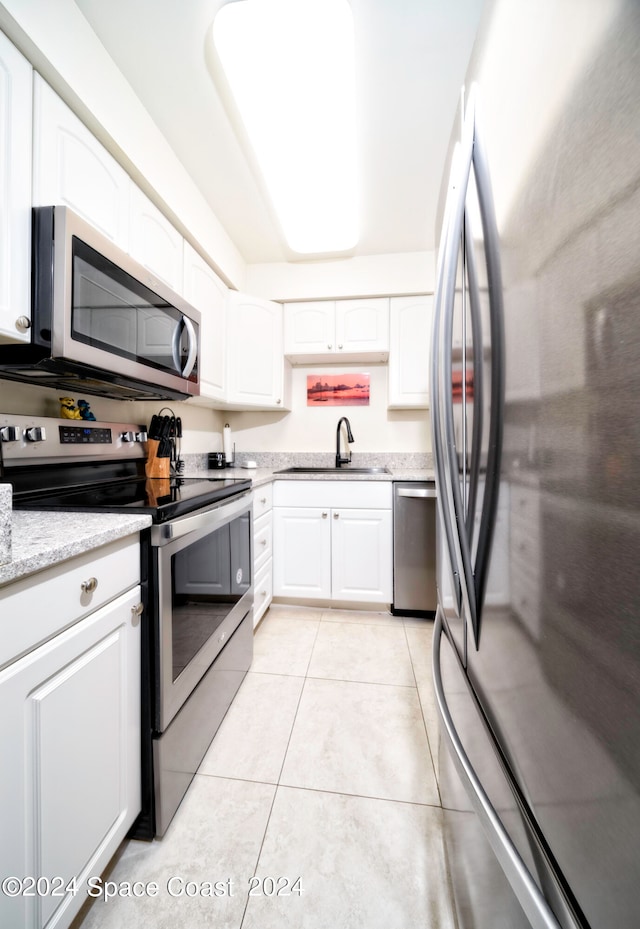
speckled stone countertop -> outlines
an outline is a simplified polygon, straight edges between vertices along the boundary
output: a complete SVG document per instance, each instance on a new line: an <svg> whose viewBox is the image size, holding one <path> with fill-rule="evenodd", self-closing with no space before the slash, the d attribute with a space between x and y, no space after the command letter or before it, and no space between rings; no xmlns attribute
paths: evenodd
<svg viewBox="0 0 640 929"><path fill-rule="evenodd" d="M352 463L354 468L383 467L388 469L388 473L352 473L347 466L339 470L322 473L279 473L284 469L291 467L333 467L336 455L329 453L239 453L237 457L239 464L246 460L256 460L257 467L252 469L240 467L220 469L208 469L207 456L186 456L184 476L198 476L238 478L250 479L255 487L277 480L324 480L409 481L434 481L432 455L419 453L354 453Z"/></svg>
<svg viewBox="0 0 640 929"><path fill-rule="evenodd" d="M14 512L12 523L12 560L0 567L0 586L128 535L138 532L151 525L151 517L144 515L127 515L112 513Z"/></svg>

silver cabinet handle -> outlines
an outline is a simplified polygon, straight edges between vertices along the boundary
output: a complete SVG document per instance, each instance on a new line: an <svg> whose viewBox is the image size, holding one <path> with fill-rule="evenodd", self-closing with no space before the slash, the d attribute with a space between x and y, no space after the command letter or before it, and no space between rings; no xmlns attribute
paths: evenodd
<svg viewBox="0 0 640 929"><path fill-rule="evenodd" d="M418 488L414 489L402 488L396 491L397 496L411 498L436 498L437 494L435 488L432 489L428 488Z"/></svg>
<svg viewBox="0 0 640 929"><path fill-rule="evenodd" d="M457 771L495 855L530 922L533 929L561 929L555 917L504 827L481 783L465 751L448 708L442 681L440 651L443 632L442 615L438 609L434 629L432 664L434 689L441 731L446 741ZM478 714L478 726L483 725Z"/></svg>
<svg viewBox="0 0 640 929"><path fill-rule="evenodd" d="M98 581L96 577L90 577L89 579L81 583L81 590L85 593L92 593L96 590L98 585Z"/></svg>

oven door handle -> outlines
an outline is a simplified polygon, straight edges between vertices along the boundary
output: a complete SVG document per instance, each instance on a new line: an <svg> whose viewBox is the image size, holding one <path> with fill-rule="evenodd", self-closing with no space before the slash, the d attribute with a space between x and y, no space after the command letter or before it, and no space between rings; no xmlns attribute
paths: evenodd
<svg viewBox="0 0 640 929"><path fill-rule="evenodd" d="M174 540L195 532L203 530L210 530L229 522L251 508L250 490L246 490L240 494L219 503L209 508L151 527L151 546L160 547Z"/></svg>

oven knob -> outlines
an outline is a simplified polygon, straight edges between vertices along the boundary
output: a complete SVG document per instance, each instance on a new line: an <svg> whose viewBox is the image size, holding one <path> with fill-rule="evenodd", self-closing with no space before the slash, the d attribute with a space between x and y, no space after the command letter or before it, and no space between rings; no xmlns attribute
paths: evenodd
<svg viewBox="0 0 640 929"><path fill-rule="evenodd" d="M0 427L0 441L5 442L12 442L20 440L20 427L8 425L9 426Z"/></svg>
<svg viewBox="0 0 640 929"><path fill-rule="evenodd" d="M135 434L135 441L139 443L143 443L147 442L148 438L148 434L146 431L142 431Z"/></svg>
<svg viewBox="0 0 640 929"><path fill-rule="evenodd" d="M123 442L127 442L131 443L136 441L136 433L132 431L126 431L121 434L121 439Z"/></svg>
<svg viewBox="0 0 640 929"><path fill-rule="evenodd" d="M46 440L46 431L44 427L36 426L25 429L25 438L28 442L32 442L34 443L44 441Z"/></svg>

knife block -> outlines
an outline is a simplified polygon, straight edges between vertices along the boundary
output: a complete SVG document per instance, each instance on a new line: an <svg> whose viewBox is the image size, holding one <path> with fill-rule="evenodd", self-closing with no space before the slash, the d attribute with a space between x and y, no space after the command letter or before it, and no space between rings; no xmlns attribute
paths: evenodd
<svg viewBox="0 0 640 929"><path fill-rule="evenodd" d="M145 473L147 477L156 478L170 478L170 457L158 457L158 450L160 444L158 440L149 439L146 444L147 452L147 458L145 464Z"/></svg>

